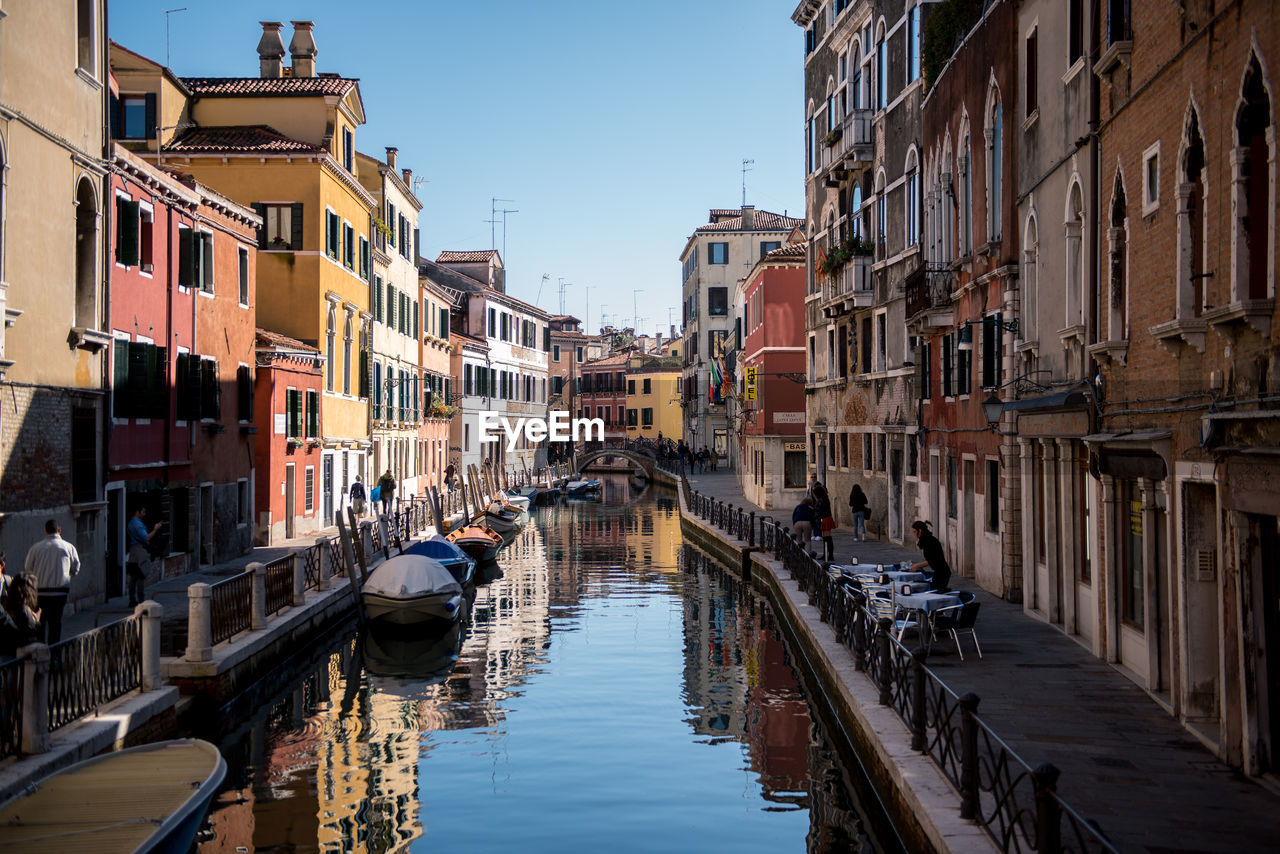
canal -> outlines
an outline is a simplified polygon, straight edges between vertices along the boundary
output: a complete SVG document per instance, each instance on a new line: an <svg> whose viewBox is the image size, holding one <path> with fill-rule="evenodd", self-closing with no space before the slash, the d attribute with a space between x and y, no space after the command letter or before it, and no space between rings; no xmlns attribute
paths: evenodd
<svg viewBox="0 0 1280 854"><path fill-rule="evenodd" d="M767 603L682 540L674 494L656 485L639 492L623 477L608 477L600 500L565 502L539 511L477 587L469 621L458 629L409 642L359 634L353 623L334 630L220 711L198 734L217 742L229 762L228 776L200 838L199 851L497 851L635 851L830 852L899 850L863 780L849 778L857 760L828 738L822 714L807 697Z"/></svg>

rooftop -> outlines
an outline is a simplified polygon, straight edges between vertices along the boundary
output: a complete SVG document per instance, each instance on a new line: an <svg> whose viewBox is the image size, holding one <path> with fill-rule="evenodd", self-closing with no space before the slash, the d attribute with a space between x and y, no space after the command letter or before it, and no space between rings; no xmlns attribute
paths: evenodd
<svg viewBox="0 0 1280 854"><path fill-rule="evenodd" d="M783 215L763 210L757 210L754 214L754 223L749 231L788 231L804 224L804 220ZM743 231L741 211L738 211L736 216L726 216L720 219L717 214L728 213L713 209L711 217L714 221L697 228L694 233Z"/></svg>
<svg viewBox="0 0 1280 854"><path fill-rule="evenodd" d="M200 127L189 130L166 147L168 152L193 152L210 151L292 153L323 153L325 149L304 141L285 136L266 125L248 126Z"/></svg>
<svg viewBox="0 0 1280 854"><path fill-rule="evenodd" d="M283 77L273 78L251 77L185 77L180 79L194 95L209 97L303 97L342 96L358 83L358 78L345 78L335 75L322 74L314 77Z"/></svg>
<svg viewBox="0 0 1280 854"><path fill-rule="evenodd" d="M261 348L278 348L292 350L298 350L319 353L319 348L282 334L258 327L256 331L256 345Z"/></svg>
<svg viewBox="0 0 1280 854"><path fill-rule="evenodd" d="M467 262L486 262L499 253L495 249L488 250L468 251L441 251L435 260L437 264Z"/></svg>

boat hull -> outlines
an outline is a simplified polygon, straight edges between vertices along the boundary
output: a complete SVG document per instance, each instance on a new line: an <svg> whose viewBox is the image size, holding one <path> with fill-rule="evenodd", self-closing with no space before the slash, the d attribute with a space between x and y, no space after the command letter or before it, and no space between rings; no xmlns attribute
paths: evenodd
<svg viewBox="0 0 1280 854"><path fill-rule="evenodd" d="M463 595L452 593L438 593L406 598L392 597L367 592L362 594L366 614L371 621L379 621L394 625L412 625L437 621L451 622L459 619L462 613L464 600Z"/></svg>

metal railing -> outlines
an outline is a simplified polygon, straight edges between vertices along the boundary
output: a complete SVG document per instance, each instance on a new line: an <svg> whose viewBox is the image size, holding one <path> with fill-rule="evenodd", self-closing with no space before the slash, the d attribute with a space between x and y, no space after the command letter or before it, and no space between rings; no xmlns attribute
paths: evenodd
<svg viewBox="0 0 1280 854"><path fill-rule="evenodd" d="M294 556L290 554L266 564L264 568L266 597L265 612L268 616L274 614L293 604L294 564Z"/></svg>
<svg viewBox="0 0 1280 854"><path fill-rule="evenodd" d="M141 685L141 633L139 619L132 616L49 646L48 703L48 730L54 731Z"/></svg>
<svg viewBox="0 0 1280 854"><path fill-rule="evenodd" d="M247 630L251 624L251 603L253 576L252 571L246 571L224 580L210 586L210 622L212 630L212 643L216 644L229 639L240 632Z"/></svg>
<svg viewBox="0 0 1280 854"><path fill-rule="evenodd" d="M1058 769L1047 763L1033 768L976 714L981 699L972 693L960 697L927 666L924 650L910 650L895 637L893 620L874 616L859 593L834 576L775 518L748 513L691 489L681 477L689 512L721 531L773 555L797 583L824 621L832 626L837 639L851 651L856 670L864 673L878 689L880 704L891 707L911 732L912 748L928 755L961 795L961 817L977 821L1004 852L1118 851L1095 822L1085 819L1057 795Z"/></svg>
<svg viewBox="0 0 1280 854"><path fill-rule="evenodd" d="M20 754L21 750L24 694L24 673L25 663L23 659L13 659L0 665L0 759Z"/></svg>

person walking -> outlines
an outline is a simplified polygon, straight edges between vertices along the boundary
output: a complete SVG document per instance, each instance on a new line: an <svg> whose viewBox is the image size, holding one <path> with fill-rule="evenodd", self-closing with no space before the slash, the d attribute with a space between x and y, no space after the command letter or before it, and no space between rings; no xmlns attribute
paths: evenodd
<svg viewBox="0 0 1280 854"><path fill-rule="evenodd" d="M378 481L378 485L380 492L380 501L382 505L382 511L384 515L390 512L390 508L396 492L397 486L396 480L389 467Z"/></svg>
<svg viewBox="0 0 1280 854"><path fill-rule="evenodd" d="M834 543L832 532L836 527L831 503L827 491L821 483L815 483L812 490L814 501L814 515L824 546L824 559L829 562L834 560Z"/></svg>
<svg viewBox="0 0 1280 854"><path fill-rule="evenodd" d="M146 524L147 507L141 503L136 509L127 526L126 586L129 606L135 607L145 600L145 582L146 570L151 561L150 542L162 526L164 522L158 522L148 531Z"/></svg>
<svg viewBox="0 0 1280 854"><path fill-rule="evenodd" d="M932 576L930 580L930 591L948 592L951 570L946 560L941 543L929 529L929 522L918 520L911 525L925 559L912 565L912 571L920 571L927 567L932 568Z"/></svg>
<svg viewBox="0 0 1280 854"><path fill-rule="evenodd" d="M814 507L814 499L810 496L806 495L794 509L792 518L793 532L800 541L805 551L809 551L813 528L812 524Z"/></svg>
<svg viewBox="0 0 1280 854"><path fill-rule="evenodd" d="M849 503L852 515L852 528L855 539L860 542L865 541L866 537L865 519L868 512L868 499L860 485L855 483L852 487L849 499Z"/></svg>
<svg viewBox="0 0 1280 854"><path fill-rule="evenodd" d="M444 473L445 477L445 481L448 491L452 492L454 488L454 480L456 473L456 467L453 462L451 462L446 468Z"/></svg>
<svg viewBox="0 0 1280 854"><path fill-rule="evenodd" d="M362 475L356 474L355 479L350 488L349 495L351 503L351 507L357 518L363 517L366 509L367 497L365 486L362 481Z"/></svg>
<svg viewBox="0 0 1280 854"><path fill-rule="evenodd" d="M45 642L51 645L61 641L62 613L68 600L70 580L80 571L80 562L76 548L60 536L61 530L56 520L50 519L45 524L46 536L31 547L26 556L24 570L34 575L38 593L38 606L41 613L41 624L45 634Z"/></svg>

